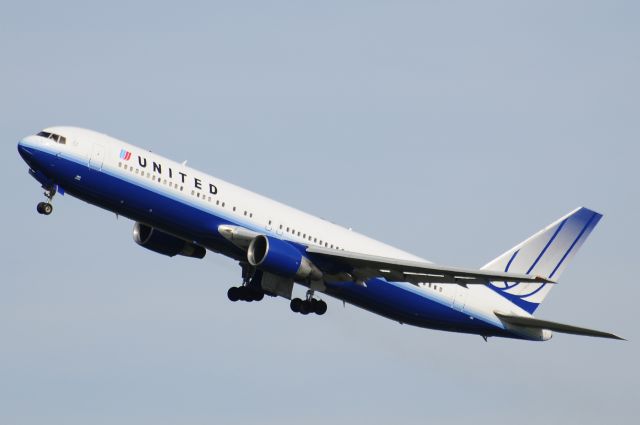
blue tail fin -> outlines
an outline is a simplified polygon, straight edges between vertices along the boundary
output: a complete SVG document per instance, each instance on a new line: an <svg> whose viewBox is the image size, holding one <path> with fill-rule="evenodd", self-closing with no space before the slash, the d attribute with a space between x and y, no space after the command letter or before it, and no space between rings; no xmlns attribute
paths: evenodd
<svg viewBox="0 0 640 425"><path fill-rule="evenodd" d="M563 217L482 267L485 270L504 271L529 274L557 280L568 264L603 215L586 208L581 207ZM511 282L493 282L490 287L528 312L533 313L546 297L553 285L547 284Z"/></svg>

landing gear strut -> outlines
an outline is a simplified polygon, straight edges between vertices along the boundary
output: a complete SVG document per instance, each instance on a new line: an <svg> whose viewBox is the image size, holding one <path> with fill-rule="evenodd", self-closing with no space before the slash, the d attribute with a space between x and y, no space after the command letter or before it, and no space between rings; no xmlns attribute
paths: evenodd
<svg viewBox="0 0 640 425"><path fill-rule="evenodd" d="M229 288L227 295L230 301L235 302L240 300L248 302L257 301L261 301L264 297L265 294L261 288L259 276L254 269L245 264L241 264L242 270L243 283L241 286Z"/></svg>
<svg viewBox="0 0 640 425"><path fill-rule="evenodd" d="M314 291L311 290L307 291L306 299L294 298L290 303L290 307L293 312L298 313L305 315L311 313L315 313L318 315L322 315L326 313L327 309L327 305L324 301L313 298Z"/></svg>
<svg viewBox="0 0 640 425"><path fill-rule="evenodd" d="M53 212L53 207L51 203L56 193L55 185L51 187L45 188L44 194L48 201L46 202L41 202L37 204L37 213L44 215L49 215Z"/></svg>

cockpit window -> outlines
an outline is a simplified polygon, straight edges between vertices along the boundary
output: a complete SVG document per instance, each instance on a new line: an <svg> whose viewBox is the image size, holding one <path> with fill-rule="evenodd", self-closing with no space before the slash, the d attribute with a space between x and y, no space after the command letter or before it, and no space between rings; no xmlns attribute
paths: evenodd
<svg viewBox="0 0 640 425"><path fill-rule="evenodd" d="M57 143L62 144L66 144L66 138L63 136L58 135L53 133L42 131L36 135L50 139Z"/></svg>

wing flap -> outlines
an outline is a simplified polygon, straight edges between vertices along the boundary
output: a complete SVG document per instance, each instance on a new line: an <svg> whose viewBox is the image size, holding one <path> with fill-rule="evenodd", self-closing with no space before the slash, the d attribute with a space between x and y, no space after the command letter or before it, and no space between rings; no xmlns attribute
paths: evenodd
<svg viewBox="0 0 640 425"><path fill-rule="evenodd" d="M611 333L604 332L586 328L533 318L520 316L507 315L499 313L495 313L498 318L505 322L513 325L526 327L528 328L545 329L557 332L585 336L597 337L624 340L626 339Z"/></svg>

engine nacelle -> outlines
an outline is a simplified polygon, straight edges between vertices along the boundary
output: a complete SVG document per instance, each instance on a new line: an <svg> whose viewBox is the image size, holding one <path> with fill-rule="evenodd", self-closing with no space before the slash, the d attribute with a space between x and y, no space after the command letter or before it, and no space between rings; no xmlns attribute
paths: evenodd
<svg viewBox="0 0 640 425"><path fill-rule="evenodd" d="M136 243L141 246L157 253L172 257L176 255L180 255L200 259L204 257L206 253L206 249L202 247L168 234L150 226L136 222L133 229L133 238Z"/></svg>
<svg viewBox="0 0 640 425"><path fill-rule="evenodd" d="M247 251L247 258L249 263L253 266L277 275L304 280L306 279L317 280L322 279L322 272L293 245L285 241L265 235L259 235L252 240Z"/></svg>

